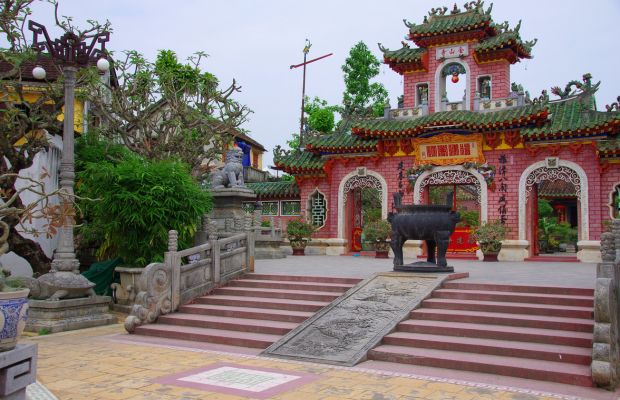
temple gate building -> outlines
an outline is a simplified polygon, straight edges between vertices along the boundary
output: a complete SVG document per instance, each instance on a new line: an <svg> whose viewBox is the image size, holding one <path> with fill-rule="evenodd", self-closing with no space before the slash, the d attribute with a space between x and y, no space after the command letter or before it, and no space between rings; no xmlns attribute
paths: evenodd
<svg viewBox="0 0 620 400"><path fill-rule="evenodd" d="M551 88L552 100L544 90L540 97L532 98L518 84L511 84L510 69L519 60L531 57L536 40L526 41L519 34L520 22L514 28L493 22L490 8L483 8L482 2L470 2L462 9L434 8L421 23L407 23L409 42L402 42L402 49L392 50L380 46L386 64L404 78L403 101L398 109L386 109L383 118L356 120L346 130L308 138L302 152L274 150L275 167L295 176L296 189L286 190L288 203L300 201L295 210L313 222L318 229L312 242L321 245L325 254L339 254L360 250L360 235L364 222L363 203L374 201L384 220L392 207L392 194L403 192L405 203L426 204L450 202L456 209L481 223L499 219L510 229L499 256L500 260L521 261L541 253L538 222L539 200L544 199L553 208L555 217L575 229L576 256L580 261L593 262L599 259L600 238L606 222L617 216L620 187L620 114L617 103L607 107L607 112L597 111L594 95L600 85L588 74L562 88ZM468 226L458 229L451 241L451 251L473 254L477 248ZM446 86L460 81L464 92L462 98L448 99ZM410 256L422 253L421 242L407 244ZM264 192L265 199L277 203L277 196ZM278 216L277 204L272 210Z"/></svg>

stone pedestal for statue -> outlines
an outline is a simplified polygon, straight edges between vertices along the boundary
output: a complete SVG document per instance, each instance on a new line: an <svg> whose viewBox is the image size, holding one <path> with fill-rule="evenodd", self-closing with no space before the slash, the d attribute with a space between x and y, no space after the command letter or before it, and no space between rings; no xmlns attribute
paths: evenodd
<svg viewBox="0 0 620 400"><path fill-rule="evenodd" d="M423 261L418 262L414 262L409 264L401 265L395 265L393 270L399 272L411 272L434 273L450 273L454 272L454 268L448 265L443 267L431 262Z"/></svg>
<svg viewBox="0 0 620 400"><path fill-rule="evenodd" d="M223 232L235 231L234 227L235 221L244 221L246 214L243 208L243 202L254 201L257 195L250 189L243 187L233 187L229 188L212 189L211 193L214 201L213 210L210 216L210 220L216 223L218 231Z"/></svg>
<svg viewBox="0 0 620 400"><path fill-rule="evenodd" d="M46 329L51 333L87 328L111 324L117 322L115 317L109 313L109 306L111 302L111 297L107 296L96 296L92 297L88 297L58 300L29 300L29 315L25 330L32 332L37 332L42 329Z"/></svg>
<svg viewBox="0 0 620 400"><path fill-rule="evenodd" d="M19 344L12 350L0 353L0 398L7 400L26 400L26 387L30 384L36 382L37 350L37 344Z"/></svg>

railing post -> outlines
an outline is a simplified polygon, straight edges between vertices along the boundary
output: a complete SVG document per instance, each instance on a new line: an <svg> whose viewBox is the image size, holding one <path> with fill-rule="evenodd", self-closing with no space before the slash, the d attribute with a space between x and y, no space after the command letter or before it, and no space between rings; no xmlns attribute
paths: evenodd
<svg viewBox="0 0 620 400"><path fill-rule="evenodd" d="M211 247L212 269L211 267L212 275L212 281L215 285L220 282L220 272L221 268L220 257L220 243L218 240L218 235L216 230L210 235L209 239L211 242Z"/></svg>
<svg viewBox="0 0 620 400"><path fill-rule="evenodd" d="M178 232L174 230L171 230L167 233L169 234L168 247L168 251L164 255L164 263L171 273L171 299L172 307L171 311L175 311L179 307L180 299L180 261L177 256L178 244Z"/></svg>
<svg viewBox="0 0 620 400"><path fill-rule="evenodd" d="M252 228L252 218L248 215L245 222L246 244L246 270L249 272L254 272L254 264L255 242L255 236L254 232ZM273 226L273 220L272 223Z"/></svg>

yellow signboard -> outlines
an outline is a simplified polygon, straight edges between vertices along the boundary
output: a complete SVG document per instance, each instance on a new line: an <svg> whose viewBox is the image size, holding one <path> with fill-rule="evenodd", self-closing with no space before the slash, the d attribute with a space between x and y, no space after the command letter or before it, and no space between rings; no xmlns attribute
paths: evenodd
<svg viewBox="0 0 620 400"><path fill-rule="evenodd" d="M445 133L429 138L418 138L412 140L415 150L416 164L449 165L461 164L465 162L473 162L483 164L485 161L483 153L483 139L481 134L459 135L455 134Z"/></svg>

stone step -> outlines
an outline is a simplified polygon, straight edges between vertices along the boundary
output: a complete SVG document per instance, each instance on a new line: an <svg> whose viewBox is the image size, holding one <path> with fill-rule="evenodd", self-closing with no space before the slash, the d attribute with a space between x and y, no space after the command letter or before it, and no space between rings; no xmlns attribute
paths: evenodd
<svg viewBox="0 0 620 400"><path fill-rule="evenodd" d="M455 310L480 311L491 312L521 314L536 315L545 315L572 318L589 319L593 318L593 307L585 307L550 305L544 305L524 303L504 302L497 302L470 300L460 300L456 301L452 299L431 298L423 301L422 308L437 308Z"/></svg>
<svg viewBox="0 0 620 400"><path fill-rule="evenodd" d="M552 294L509 292L503 292L483 290L448 289L446 288L433 291L433 298L439 298L459 300L473 300L499 302L528 303L538 304L571 306L584 307L593 307L594 301L592 296L580 296Z"/></svg>
<svg viewBox="0 0 620 400"><path fill-rule="evenodd" d="M369 358L375 360L404 363L442 368L465 370L500 375L540 380L590 387L594 384L591 378L589 366L582 365L538 360L454 351L387 345L380 345L369 352Z"/></svg>
<svg viewBox="0 0 620 400"><path fill-rule="evenodd" d="M241 279L239 280L234 280L229 283L229 286L234 287L268 288L275 289L300 290L312 291L345 293L349 289L354 286L353 284L333 283L283 281L275 281L255 279Z"/></svg>
<svg viewBox="0 0 620 400"><path fill-rule="evenodd" d="M443 350L458 351L481 354L488 354L512 357L526 358L584 365L590 365L592 358L592 352L591 348L567 346L544 343L537 343L479 338L400 332L395 332L383 337L383 344L390 345Z"/></svg>
<svg viewBox="0 0 620 400"><path fill-rule="evenodd" d="M135 333L143 335L174 339L222 344L236 346L265 349L280 338L280 335L265 334L227 330L171 325L158 323L156 324L150 324L137 327Z"/></svg>
<svg viewBox="0 0 620 400"><path fill-rule="evenodd" d="M199 314L190 314L179 312L176 313L160 316L158 322L165 324L172 325L187 326L225 330L259 333L277 335L283 335L287 333L298 325L297 323L274 321L229 317L203 315Z"/></svg>
<svg viewBox="0 0 620 400"><path fill-rule="evenodd" d="M572 318L548 316L502 313L494 312L442 309L438 308L422 308L411 311L410 315L412 319L443 321L499 325L561 330L585 332L593 332L594 325L593 320L589 319Z"/></svg>
<svg viewBox="0 0 620 400"><path fill-rule="evenodd" d="M534 286L512 285L485 283L479 283L457 282L451 281L443 283L443 288L448 289L477 290L489 291L508 292L535 293L580 296L594 296L594 290L586 288L554 287Z"/></svg>
<svg viewBox="0 0 620 400"><path fill-rule="evenodd" d="M593 333L554 330L500 325L494 325L440 321L418 320L411 319L401 322L397 327L398 331L426 334L428 334L480 338L528 342L543 343L592 348Z"/></svg>
<svg viewBox="0 0 620 400"><path fill-rule="evenodd" d="M356 278L342 277L320 276L308 276L286 275L264 274L258 274L253 273L249 274L245 274L244 278L256 280L288 281L299 282L309 282L332 283L336 283L349 284L354 285L362 281L362 279Z"/></svg>
<svg viewBox="0 0 620 400"><path fill-rule="evenodd" d="M250 307L237 307L225 305L193 304L180 306L179 311L185 313L241 318L276 321L300 323L304 321L314 314L314 312L295 311L272 309L262 309Z"/></svg>
<svg viewBox="0 0 620 400"><path fill-rule="evenodd" d="M267 298L293 300L302 300L315 301L330 302L340 296L340 293L328 292L323 292L296 290L271 289L267 288L258 288L236 287L227 286L216 289L213 293L216 295Z"/></svg>
<svg viewBox="0 0 620 400"><path fill-rule="evenodd" d="M329 304L329 302L325 302L302 300L279 299L255 297L240 296L211 295L198 298L193 302L200 304L220 305L238 307L250 307L266 309L275 309L296 311L315 312Z"/></svg>

